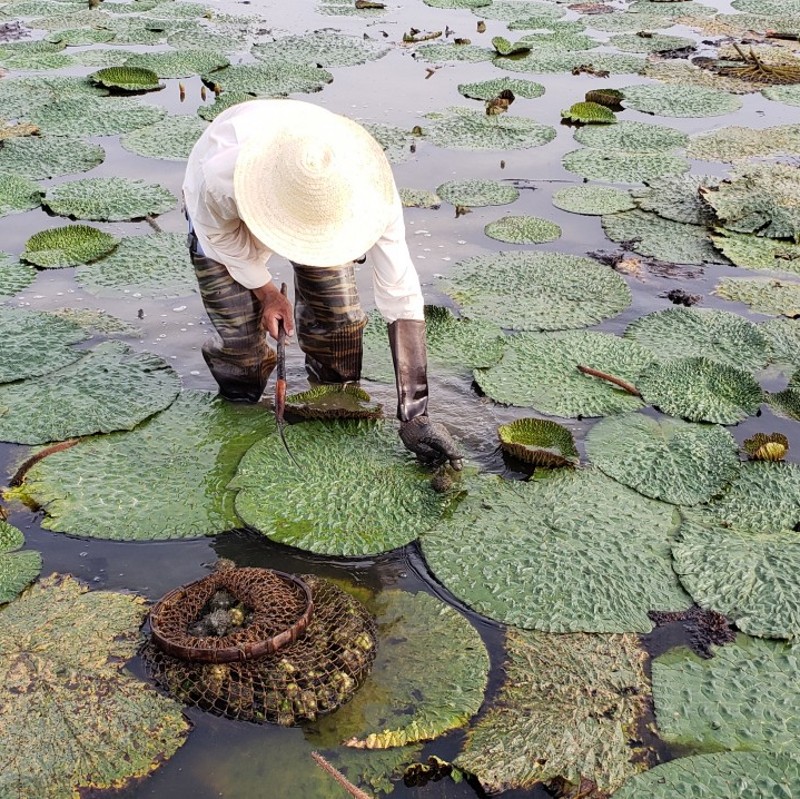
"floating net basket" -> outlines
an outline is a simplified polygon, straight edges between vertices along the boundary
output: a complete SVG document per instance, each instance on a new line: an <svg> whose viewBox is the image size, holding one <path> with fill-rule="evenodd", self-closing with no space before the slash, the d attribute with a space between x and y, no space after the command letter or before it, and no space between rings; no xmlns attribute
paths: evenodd
<svg viewBox="0 0 800 799"><path fill-rule="evenodd" d="M330 582L310 574L300 579L263 569L237 568L210 575L205 581L226 574L225 589L256 615L256 607L248 605L244 593L237 593L239 573L247 585L255 585L265 575L277 575L283 581L285 594L293 603L283 616L294 625L305 615L305 592L293 589L298 585L308 588L311 612L302 632L294 637L289 637L273 651L229 660L199 660L191 654L184 656L174 654L154 634L141 652L149 674L160 687L184 703L225 717L256 722L269 722L289 726L330 713L349 700L370 673L376 655L376 628L373 618L360 602ZM179 644L188 652L194 652L198 645L188 631L197 621L218 589L215 581L209 589L203 585L203 599L191 597L194 614L180 616L184 638ZM239 647L252 654L253 650L242 636L252 628L248 620L236 633L236 645L228 634L208 643L215 636L200 637L200 649L220 651ZM189 603L188 599L178 602L177 598L198 584L194 583L165 596L170 605ZM153 610L160 637L164 636L163 620L157 605ZM283 631L273 630L270 637L277 640Z"/></svg>

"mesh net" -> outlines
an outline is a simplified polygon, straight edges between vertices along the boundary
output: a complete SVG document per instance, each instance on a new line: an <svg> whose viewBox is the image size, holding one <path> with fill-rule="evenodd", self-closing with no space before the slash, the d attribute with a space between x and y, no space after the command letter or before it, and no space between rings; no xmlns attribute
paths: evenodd
<svg viewBox="0 0 800 799"><path fill-rule="evenodd" d="M282 647L278 652L243 661L216 663L185 660L167 653L151 639L145 646L142 653L149 674L159 686L183 702L226 717L256 722L270 722L290 726L331 712L349 700L369 674L376 654L376 627L373 619L361 603L333 584L319 577L309 575L302 578L312 593L314 609L304 635Z"/></svg>

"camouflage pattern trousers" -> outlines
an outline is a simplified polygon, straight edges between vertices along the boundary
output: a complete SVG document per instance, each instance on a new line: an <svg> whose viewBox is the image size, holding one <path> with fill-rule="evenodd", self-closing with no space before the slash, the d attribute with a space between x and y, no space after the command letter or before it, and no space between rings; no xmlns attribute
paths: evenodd
<svg viewBox="0 0 800 799"><path fill-rule="evenodd" d="M232 278L223 264L204 255L193 232L189 232L188 245L204 306L217 334L202 344L203 357L219 386L221 395L232 400L255 402L261 397L276 362L276 354L268 344L261 319L262 305L255 295ZM361 375L363 348L362 337L367 318L360 305L352 263L331 267L310 267L293 263L295 294L295 323L299 345L305 356L306 371L313 382L336 384L358 381Z"/></svg>

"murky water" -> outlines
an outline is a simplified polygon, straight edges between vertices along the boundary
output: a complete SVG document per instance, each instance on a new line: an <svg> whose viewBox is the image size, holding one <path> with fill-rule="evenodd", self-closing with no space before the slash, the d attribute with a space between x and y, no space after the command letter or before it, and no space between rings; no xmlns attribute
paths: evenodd
<svg viewBox="0 0 800 799"><path fill-rule="evenodd" d="M391 586L432 592L458 606L431 578L415 545L379 557L347 562L305 555L244 531L231 531L210 539L142 544L89 541L41 530L38 514L14 507L8 521L25 531L28 546L43 553L44 572L70 572L94 587L131 590L154 600L175 586L203 576L217 556L232 558L239 564L341 577L377 588ZM572 215L553 207L552 192L581 180L561 167L561 156L576 147L571 128L560 125L561 109L582 98L586 90L605 85L623 86L648 81L638 76L613 75L611 81L584 75L520 75L544 84L547 94L536 100L517 99L513 111L557 128L557 138L545 147L511 152L452 152L421 142L413 158L394 167L398 186L433 189L443 181L466 177L518 181L524 188L512 212L546 217L563 227L560 240L534 248L579 254L616 247L604 237L599 218ZM304 731L232 722L192 710L194 730L179 752L152 776L118 794L128 799L144 797L189 797L193 799L303 796L301 775L286 774L279 752L301 751ZM456 84L503 76L491 63L444 65L428 76L428 64L414 59L411 50L396 46L381 60L361 66L331 69L335 81L310 99L365 122L386 122L408 129L421 122L420 114L469 103L457 93ZM101 309L141 328L142 336L128 341L134 347L163 355L180 374L185 388L216 389L199 353L202 341L211 331L197 294L164 301L133 296L102 301L79 288L70 269L41 271L32 286L9 303L39 309L69 307ZM476 17L468 11L442 11L413 2L375 21L319 15L310 0L262 0L250 3L208 3L222 11L260 15L275 35L329 27L396 43L411 26L424 30L450 29L487 47L492 36L507 34L505 23L487 20L485 34L476 33ZM479 208L454 221L451 205L435 210L406 209L408 239L428 303L450 304L437 288L436 278L465 257L514 248L484 237L483 225L505 214L505 209ZM528 409L502 408L476 395L468 375L444 377L431 372L431 413L448 425L480 468L518 478L496 448L496 425L533 413ZM703 307L723 307L755 320L763 318L709 295L719 276L736 272L723 266L677 271L673 277L628 278L635 297L631 309L598 327L619 334L634 317L672 305L662 294L675 287L704 296ZM183 164L142 158L122 149L114 137L101 137L107 160L87 176L128 176L160 183L179 195ZM741 112L711 119L665 119L663 123L691 133L737 124L759 127L800 121L798 111L753 94L744 96ZM21 253L30 234L68 221L35 211L0 219L0 250ZM194 114L200 101L200 79L183 79L187 100L180 102L178 80L167 80L165 90L142 98L178 114ZM500 680L502 628L466 612L488 644L492 657L490 696ZM756 430L778 430L788 435L793 453L800 450L796 425L763 416L730 429L739 442ZM398 784L396 797L471 797L475 789L445 781L410 790ZM7 475L27 456L29 448L0 445L0 471ZM295 345L289 352L289 390L301 390L304 384L301 354ZM456 754L463 733L457 732L436 741L425 749L447 759ZM682 640L679 628L668 628L647 639L652 651ZM161 229L182 232L183 216L176 210L158 218ZM358 278L365 308L373 308L369 269L361 269ZM144 222L103 226L120 236L147 231ZM271 263L274 279L291 281L291 267L275 258ZM392 387L367 385L390 409L394 403ZM580 445L593 420L568 422ZM692 172L723 173L719 164L694 164ZM655 118L628 110L623 118L653 122ZM727 0L705 0L706 4L729 12ZM508 793L509 797L544 796L542 791ZM766 387L781 388L786 379L777 375ZM65 72L82 75L93 70L73 69ZM675 28L677 35L690 35L690 30Z"/></svg>

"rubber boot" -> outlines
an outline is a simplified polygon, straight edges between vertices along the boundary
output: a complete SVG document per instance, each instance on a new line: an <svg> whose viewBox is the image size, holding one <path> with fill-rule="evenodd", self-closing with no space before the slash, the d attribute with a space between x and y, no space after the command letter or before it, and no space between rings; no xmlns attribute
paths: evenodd
<svg viewBox="0 0 800 799"><path fill-rule="evenodd" d="M398 402L397 417L402 423L427 414L428 394L426 336L426 323L422 320L407 320L401 319L388 324L388 333L396 380Z"/></svg>

